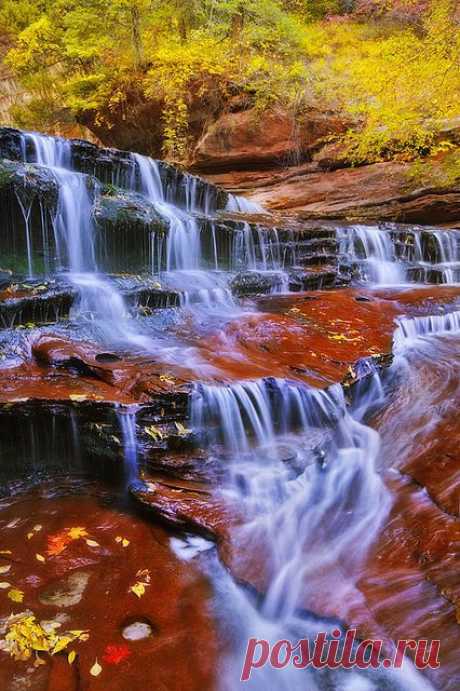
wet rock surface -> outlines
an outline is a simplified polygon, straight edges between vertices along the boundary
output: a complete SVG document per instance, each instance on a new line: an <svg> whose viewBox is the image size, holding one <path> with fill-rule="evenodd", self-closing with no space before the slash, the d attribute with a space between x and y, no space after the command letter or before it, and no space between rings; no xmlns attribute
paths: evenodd
<svg viewBox="0 0 460 691"><path fill-rule="evenodd" d="M19 662L2 652L0 683L3 689L12 688L24 674L28 689L76 689L82 686L108 688L123 691L127 688L143 689L147 686L171 688L210 689L214 687L214 671L210 661L216 650L216 631L212 621L208 584L195 567L180 561L169 548L169 537L162 529L116 505L100 487L74 484L39 493L24 494L20 499L0 504L0 520L3 535L2 548L12 551L1 563L12 566L7 574L12 588L2 591L0 610L2 626L11 614L20 617L22 612L34 616L37 622L56 622L56 632L77 631L82 635L53 656L32 651L28 661ZM11 589L21 593L22 600L15 602L7 597ZM96 661L102 667L97 679L91 672ZM183 653L190 645L195 649L193 659ZM41 666L33 666L36 656L43 659ZM70 665L67 657L73 649L75 658ZM137 596L135 586L141 582L143 586Z"/></svg>
<svg viewBox="0 0 460 691"><path fill-rule="evenodd" d="M354 179L343 202L344 186L330 188L326 199L305 184L307 166L334 168L313 152L300 177L283 174L290 189L285 199L270 190L271 205L299 212L297 220L244 213L244 202L217 214L227 202L226 194L165 164L73 140L70 147L74 168L18 161L38 159L38 146L18 132L0 129L0 152L17 162L4 162L7 178L0 193L3 213L11 220L0 241L0 518L10 585L0 587L0 637L5 618L31 609L41 621L57 620L61 631L89 632L89 640L71 634L62 652L23 665L1 650L0 687L27 683L31 689L144 688L217 689L216 673L232 664L239 675L241 659L228 663L237 638L247 639L246 620L276 627L285 622L280 613L357 626L360 635L382 638L390 648L398 638L443 639L441 669L432 673L436 688L454 691L457 678L459 592L455 563L458 542L458 312L460 235L453 230L380 223L378 226L336 224L298 219L312 215L352 212L360 186L359 213L374 206L363 168L326 173ZM210 558L191 564L180 560L170 550L171 531L180 531L171 544L185 557L211 548L198 537L213 541ZM231 615L209 606L210 584L215 597L222 588ZM83 213L78 225L71 224L71 202L78 198ZM378 203L382 219L387 218L387 190ZM319 687L337 689L337 678L322 678ZM52 479L54 490L25 492ZM96 491L75 478L97 478ZM198 648L195 656L183 656L184 644ZM397 179L397 210L404 191ZM235 614L243 602L246 618Z"/></svg>

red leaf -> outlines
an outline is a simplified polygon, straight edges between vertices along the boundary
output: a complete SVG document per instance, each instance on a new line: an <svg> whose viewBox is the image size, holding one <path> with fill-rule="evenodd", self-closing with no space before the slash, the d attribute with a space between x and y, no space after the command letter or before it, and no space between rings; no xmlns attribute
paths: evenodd
<svg viewBox="0 0 460 691"><path fill-rule="evenodd" d="M103 661L109 664L115 664L117 665L129 656L132 653L127 645L121 644L123 645L107 645L103 657Z"/></svg>

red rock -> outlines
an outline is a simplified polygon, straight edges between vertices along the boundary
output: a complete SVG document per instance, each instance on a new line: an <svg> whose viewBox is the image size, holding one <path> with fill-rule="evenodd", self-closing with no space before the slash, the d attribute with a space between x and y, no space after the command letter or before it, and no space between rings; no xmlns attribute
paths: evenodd
<svg viewBox="0 0 460 691"><path fill-rule="evenodd" d="M313 109L309 110L295 122L291 115L280 109L260 113L255 109L233 112L222 115L207 131L195 148L192 168L197 171L207 171L249 169L271 164L284 165L307 159L313 150L320 146L325 137L346 131L346 124L337 115Z"/></svg>

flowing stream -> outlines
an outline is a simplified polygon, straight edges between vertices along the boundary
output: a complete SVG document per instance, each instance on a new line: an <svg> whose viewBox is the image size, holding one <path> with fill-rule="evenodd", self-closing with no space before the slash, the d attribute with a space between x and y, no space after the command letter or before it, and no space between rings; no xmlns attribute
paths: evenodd
<svg viewBox="0 0 460 691"><path fill-rule="evenodd" d="M344 626L332 603L351 603L359 613L368 607L361 583L369 555L385 528L395 504L389 480L453 412L460 397L458 378L460 311L445 312L396 320L393 341L393 363L383 375L377 368L354 388L349 399L339 383L320 391L299 381L273 377L239 381L206 378L191 384L190 426L203 448L222 470L223 479L213 496L239 508L244 520L231 535L232 566L236 573L257 573L259 582L240 585L229 576L210 547L195 539L185 545L176 537L176 547L186 560L206 551L208 572L216 590L217 611L232 634L222 665L220 683L222 691L236 690L248 637L293 641ZM180 184L154 160L139 154L129 154L129 174L116 177L128 193L148 201L166 225L166 232L152 230L149 235L149 278L181 294L174 325L186 323L190 314L205 330L213 320L226 322L257 308L243 303L234 293L232 281L241 273L279 276L271 292L289 293L292 272L302 269L302 252L311 259L309 242L337 244L336 272L348 270L360 286L406 286L410 284L457 284L460 280L460 231L397 226L349 226L332 229L332 235L299 240L294 228L265 228L246 217L264 210L245 199L229 195L224 216L217 213L213 187L204 187L195 176L185 176ZM43 253L53 258L54 274L72 285L78 296L71 309L71 321L87 325L95 341L133 354L146 353L162 362L206 367L182 333L160 337L150 321L133 318L122 290L112 276L100 269L94 208L102 193L102 185L94 176L73 170L71 142L28 132L22 138L22 159L48 170L58 189L51 241L43 230ZM435 687L407 661L401 670L300 672L294 668L257 670L246 687L258 691L375 691L424 691ZM128 488L139 482L138 406L120 406L116 409L125 466L125 483ZM36 277L30 207L18 196L24 220L29 280ZM155 424L161 424L168 401L166 376L165 392ZM71 419L73 454L79 456L76 427ZM332 605L329 613L320 617L321 603ZM150 426L150 436L162 438L154 424Z"/></svg>

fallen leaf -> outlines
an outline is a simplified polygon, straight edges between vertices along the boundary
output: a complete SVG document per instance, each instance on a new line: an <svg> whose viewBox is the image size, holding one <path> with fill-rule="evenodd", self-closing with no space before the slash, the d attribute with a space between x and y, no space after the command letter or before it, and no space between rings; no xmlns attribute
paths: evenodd
<svg viewBox="0 0 460 691"><path fill-rule="evenodd" d="M11 565L6 565L4 566L0 566L0 574L5 574L9 572L11 568Z"/></svg>
<svg viewBox="0 0 460 691"><path fill-rule="evenodd" d="M38 553L35 556L37 561L44 562L46 561L44 556Z"/></svg>
<svg viewBox="0 0 460 691"><path fill-rule="evenodd" d="M24 597L24 593L21 591L17 589L11 589L8 593L8 598L14 602L20 603L23 602Z"/></svg>
<svg viewBox="0 0 460 691"><path fill-rule="evenodd" d="M174 384L175 383L175 379L173 376L169 375L161 375L160 377L160 381L170 384Z"/></svg>
<svg viewBox="0 0 460 691"><path fill-rule="evenodd" d="M95 677L99 676L102 671L102 667L101 666L96 659L95 663L93 665L90 670L90 674Z"/></svg>
<svg viewBox="0 0 460 691"><path fill-rule="evenodd" d="M55 535L48 537L48 543L47 552L48 556L56 556L63 552L73 539L69 536L67 531L63 531Z"/></svg>
<svg viewBox="0 0 460 691"><path fill-rule="evenodd" d="M145 432L152 438L156 441L158 440L162 440L164 435L163 434L161 430L153 425L150 426L145 428L144 427Z"/></svg>
<svg viewBox="0 0 460 691"><path fill-rule="evenodd" d="M38 532L42 530L42 525L38 524L37 524L33 527L33 531L36 532Z"/></svg>
<svg viewBox="0 0 460 691"><path fill-rule="evenodd" d="M33 532L29 532L28 534L27 532L27 539L30 540L34 535L34 533Z"/></svg>
<svg viewBox="0 0 460 691"><path fill-rule="evenodd" d="M0 589L7 589L11 587L11 584L8 582L0 582Z"/></svg>
<svg viewBox="0 0 460 691"><path fill-rule="evenodd" d="M67 532L67 533L71 540L77 540L81 538L84 538L88 536L88 533L85 528L81 527L71 527Z"/></svg>
<svg viewBox="0 0 460 691"><path fill-rule="evenodd" d="M98 542L94 540L90 539L86 539L85 541L88 546L93 547L98 547L100 546Z"/></svg>
<svg viewBox="0 0 460 691"><path fill-rule="evenodd" d="M10 550L0 550L0 555L11 555L12 553L12 551Z"/></svg>
<svg viewBox="0 0 460 691"><path fill-rule="evenodd" d="M130 542L128 539L124 538L123 538L122 542L122 546L125 548L129 546Z"/></svg>
<svg viewBox="0 0 460 691"><path fill-rule="evenodd" d="M87 398L88 397L84 394L71 394L70 393L69 398L71 401L80 402L85 401Z"/></svg>
<svg viewBox="0 0 460 691"><path fill-rule="evenodd" d="M188 429L180 422L175 422L175 425L180 435L183 436L190 433L192 431Z"/></svg>
<svg viewBox="0 0 460 691"><path fill-rule="evenodd" d="M66 648L69 644L73 642L74 638L67 636L63 636L58 639L58 640L53 648L51 652L52 656L60 652Z"/></svg>
<svg viewBox="0 0 460 691"><path fill-rule="evenodd" d="M143 580L146 584L150 583L150 573L149 569L140 569L136 574L137 577Z"/></svg>
<svg viewBox="0 0 460 691"><path fill-rule="evenodd" d="M132 587L131 585L130 591L134 593L138 598L141 598L145 593L145 585L143 582L137 581Z"/></svg>
<svg viewBox="0 0 460 691"><path fill-rule="evenodd" d="M103 658L103 661L109 664L113 664L117 665L129 656L131 652L128 646L124 644L119 645L108 645L105 650Z"/></svg>
<svg viewBox="0 0 460 691"><path fill-rule="evenodd" d="M73 664L74 661L76 657L76 653L73 649L72 651L70 651L67 658L68 660L69 665Z"/></svg>

